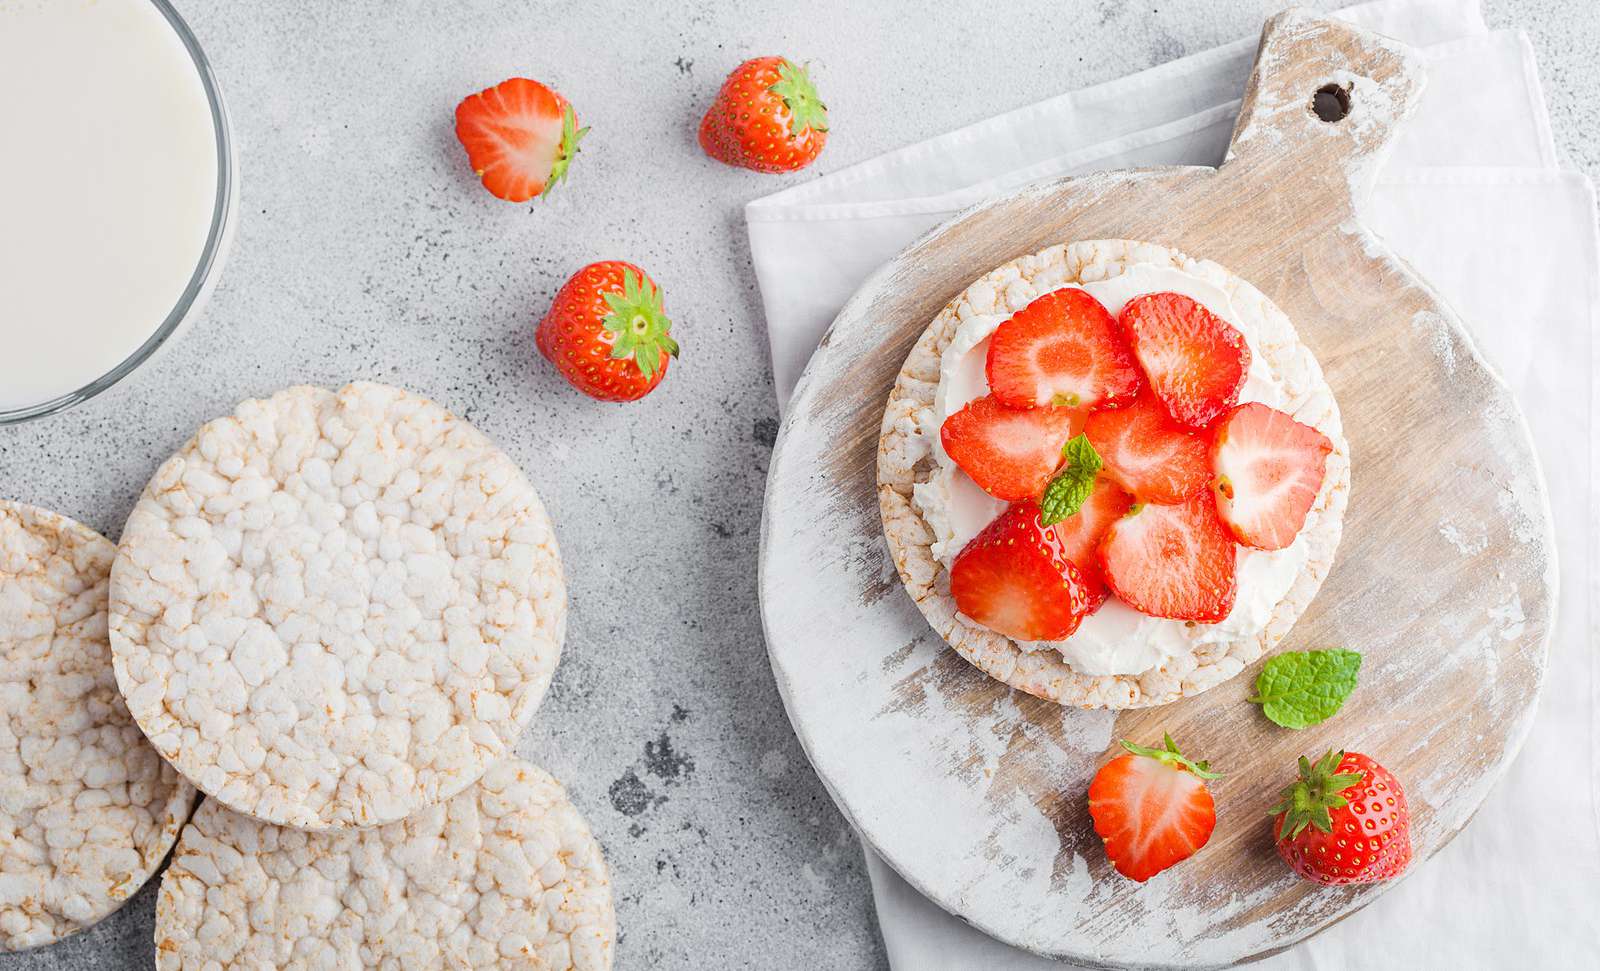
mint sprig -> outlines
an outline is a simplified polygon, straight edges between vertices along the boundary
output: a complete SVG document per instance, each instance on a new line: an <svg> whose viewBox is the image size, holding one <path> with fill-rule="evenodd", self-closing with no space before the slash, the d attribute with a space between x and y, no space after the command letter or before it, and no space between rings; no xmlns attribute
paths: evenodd
<svg viewBox="0 0 1600 971"><path fill-rule="evenodd" d="M1281 653L1268 661L1256 679L1256 694L1248 700L1262 705L1265 717L1284 728L1301 729L1319 723L1334 715L1356 687L1361 661L1360 653L1342 649Z"/></svg>
<svg viewBox="0 0 1600 971"><path fill-rule="evenodd" d="M1040 523L1045 526L1050 526L1078 512L1093 491L1096 477L1104 464L1085 434L1079 434L1067 442L1063 448L1066 465L1047 486L1040 503L1041 510Z"/></svg>

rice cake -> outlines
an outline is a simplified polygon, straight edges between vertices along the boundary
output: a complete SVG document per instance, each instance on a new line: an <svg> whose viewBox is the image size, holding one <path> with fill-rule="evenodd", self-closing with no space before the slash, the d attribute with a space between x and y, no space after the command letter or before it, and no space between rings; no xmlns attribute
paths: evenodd
<svg viewBox="0 0 1600 971"><path fill-rule="evenodd" d="M385 824L459 793L509 752L540 701L557 663L566 626L565 584L554 530L533 487L511 459L478 430L427 399L382 384L356 383L337 391L301 386L240 404L233 414L207 424L152 477L126 524L111 581L111 638L117 677L131 712L158 750L201 789L239 812L282 825L314 829Z"/></svg>
<svg viewBox="0 0 1600 971"><path fill-rule="evenodd" d="M157 966L161 971L275 968L291 971L330 968L475 968L528 967L552 971L603 971L611 966L616 931L613 900L601 847L559 783L542 770L514 757L493 765L476 786L402 821L371 829L315 833L274 826L238 814L209 799L186 828L160 889L155 937Z"/></svg>
<svg viewBox="0 0 1600 971"><path fill-rule="evenodd" d="M195 791L145 740L116 689L107 634L107 597L115 547L95 531L53 512L0 500L0 953L50 944L97 922L124 904L159 867L193 806Z"/></svg>
<svg viewBox="0 0 1600 971"><path fill-rule="evenodd" d="M1300 339L1288 317L1258 289L1214 262L1194 259L1168 247L1131 240L1090 240L1055 246L1009 262L974 281L932 320L905 360L888 400L880 432L877 465L878 495L885 536L899 576L933 629L967 660L991 676L1021 690L1064 705L1118 709L1148 707L1195 695L1230 678L1281 641L1311 601L1331 566L1340 537L1350 482L1350 463L1337 404L1316 359ZM1283 410L1326 435L1333 444L1322 485L1305 528L1295 543L1306 545L1305 558L1288 589L1256 635L1203 643L1193 625L1194 643L1157 666L1137 674L1088 675L1075 669L1055 650L1034 650L961 617L949 592L949 572L933 551L938 532L917 501L916 490L937 472L931 453L939 432L933 413L940 380L942 356L964 321L976 315L1009 315L1050 289L1112 278L1137 265L1168 267L1188 273L1223 291L1235 305L1248 308L1259 329L1252 341L1287 397Z"/></svg>

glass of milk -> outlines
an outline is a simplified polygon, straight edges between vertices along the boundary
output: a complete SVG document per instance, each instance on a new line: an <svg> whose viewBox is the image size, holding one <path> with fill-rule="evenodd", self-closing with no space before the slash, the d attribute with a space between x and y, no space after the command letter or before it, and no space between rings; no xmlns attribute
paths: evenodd
<svg viewBox="0 0 1600 971"><path fill-rule="evenodd" d="M221 270L237 206L236 163L221 91L194 36L167 0L0 0L0 168L0 425L47 415L88 399L124 378L170 340L198 312Z"/></svg>

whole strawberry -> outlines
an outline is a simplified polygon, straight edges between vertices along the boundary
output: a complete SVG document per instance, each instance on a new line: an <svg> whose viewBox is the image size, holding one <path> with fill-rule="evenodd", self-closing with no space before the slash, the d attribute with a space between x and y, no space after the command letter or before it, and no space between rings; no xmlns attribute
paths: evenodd
<svg viewBox="0 0 1600 971"><path fill-rule="evenodd" d="M738 66L725 81L700 126L699 137L703 149L711 157L728 164L768 173L793 172L811 163L823 149L828 131L827 112L805 68L777 55L751 59Z"/></svg>
<svg viewBox="0 0 1600 971"><path fill-rule="evenodd" d="M560 94L540 82L525 78L513 78L464 99L456 108L456 134L467 153L471 167L491 194L508 201L524 202L552 191L564 178L587 128L579 128L573 108Z"/></svg>
<svg viewBox="0 0 1600 971"><path fill-rule="evenodd" d="M1297 873L1308 880L1331 885L1374 883L1402 874L1410 861L1409 814L1403 790L1396 777L1365 754L1330 751L1314 765L1303 756L1299 762L1299 779L1281 791L1281 802L1269 811L1277 817L1274 828L1277 852Z"/></svg>
<svg viewBox="0 0 1600 971"><path fill-rule="evenodd" d="M670 334L671 321L663 313L661 290L641 268L623 261L602 261L583 267L563 285L535 332L538 349L574 387L594 398L607 401L629 401L639 399L656 387L665 376L670 359L679 355L679 346Z"/></svg>

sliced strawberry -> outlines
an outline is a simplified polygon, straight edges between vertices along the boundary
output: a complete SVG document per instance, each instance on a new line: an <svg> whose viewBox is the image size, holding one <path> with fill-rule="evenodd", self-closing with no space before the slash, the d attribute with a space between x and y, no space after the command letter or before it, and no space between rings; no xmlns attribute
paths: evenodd
<svg viewBox="0 0 1600 971"><path fill-rule="evenodd" d="M1088 614L1097 611L1108 596L1097 552L1098 546L1111 524L1126 514L1133 499L1113 482L1103 476L1096 481L1093 491L1078 511L1057 523L1052 527L1068 559L1078 568L1089 597Z"/></svg>
<svg viewBox="0 0 1600 971"><path fill-rule="evenodd" d="M1119 319L1150 386L1175 420L1194 428L1203 428L1238 401L1250 364L1250 351L1240 331L1192 299L1179 293L1164 292L1139 296L1125 305Z"/></svg>
<svg viewBox="0 0 1600 971"><path fill-rule="evenodd" d="M492 194L507 201L524 202L550 190L562 180L586 130L578 128L575 113L566 99L542 83L524 78L512 78L463 100L456 109L456 134L468 154L471 167Z"/></svg>
<svg viewBox="0 0 1600 971"><path fill-rule="evenodd" d="M1142 382L1134 357L1117 322L1095 298L1078 288L1062 288L1038 297L999 326L991 336L985 365L991 393L1009 407L1063 406L1075 408L1116 407L1134 397Z"/></svg>
<svg viewBox="0 0 1600 971"><path fill-rule="evenodd" d="M1216 825L1215 804L1204 780L1219 778L1204 761L1197 762L1184 757L1168 734L1163 748L1149 748L1122 741L1127 753L1112 760L1098 770L1088 790L1088 806L1096 833L1102 838L1108 857L1119 873L1140 883L1190 856L1206 844Z"/></svg>
<svg viewBox="0 0 1600 971"><path fill-rule="evenodd" d="M1005 636L1024 641L1055 641L1071 636L1088 610L1089 596L1078 569L1068 560L1053 530L1040 524L1038 504L1031 501L1015 503L980 532L956 557L950 571L951 592L959 610L974 621Z"/></svg>
<svg viewBox="0 0 1600 971"><path fill-rule="evenodd" d="M1217 476L1214 487L1220 516L1240 543L1265 550L1277 550L1289 546L1298 534L1321 487L1332 443L1325 435L1282 412L1259 403L1247 403L1228 412L1213 428L1209 460Z"/></svg>
<svg viewBox="0 0 1600 971"><path fill-rule="evenodd" d="M1237 550L1232 537L1219 518L1210 494L1204 491L1179 505L1143 504L1112 524L1099 549L1105 580L1112 593L1138 611L1150 616L1209 623L1219 622L1229 616L1235 600Z"/></svg>
<svg viewBox="0 0 1600 971"><path fill-rule="evenodd" d="M981 489L999 499L1013 501L1038 498L1053 472L1062 464L1062 449L1072 432L1073 414L1066 409L1053 408L1021 410L1007 408L991 395L976 399L946 419L941 429L941 441L946 453Z"/></svg>
<svg viewBox="0 0 1600 971"><path fill-rule="evenodd" d="M1206 438L1172 419L1160 402L1147 391L1127 407L1090 414L1085 422L1084 432L1104 463L1103 472L1143 502L1170 504L1181 502L1204 490L1212 475Z"/></svg>

